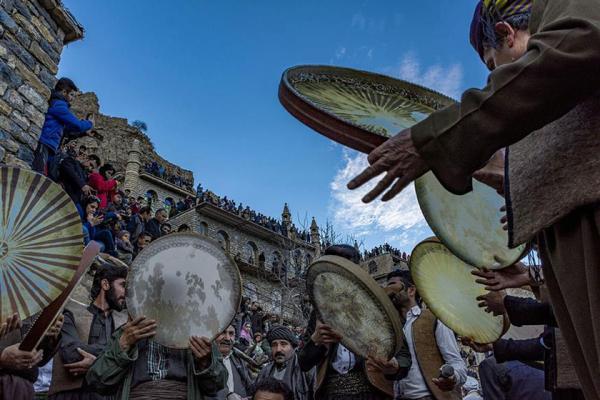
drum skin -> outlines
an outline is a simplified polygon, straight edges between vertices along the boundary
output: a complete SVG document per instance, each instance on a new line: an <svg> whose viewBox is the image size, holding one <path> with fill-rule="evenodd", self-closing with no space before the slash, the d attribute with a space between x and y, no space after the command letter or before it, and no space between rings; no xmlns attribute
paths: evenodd
<svg viewBox="0 0 600 400"><path fill-rule="evenodd" d="M328 255L321 257L312 264L307 273L307 289L320 320L342 334L342 344L356 354L366 358L370 353L389 360L403 345L403 337L402 324L397 311L382 288L378 286L371 276L357 265L342 257Z"/></svg>
<svg viewBox="0 0 600 400"><path fill-rule="evenodd" d="M133 319L142 316L157 320L158 324L155 340L162 345L173 348L189 348L189 336L207 337L212 340L226 329L235 316L241 301L242 285L240 274L234 261L217 242L195 233L173 233L151 242L136 258L132 264L128 277L127 309Z"/></svg>
<svg viewBox="0 0 600 400"><path fill-rule="evenodd" d="M37 313L54 301L71 283L78 269L84 246L81 219L75 205L67 194L60 186L44 176L30 170L3 166L0 170L0 322L17 312L22 320Z"/></svg>
<svg viewBox="0 0 600 400"><path fill-rule="evenodd" d="M499 209L506 204L503 197L490 187L477 181L473 181L473 191L463 195L455 195L446 190L435 177L433 173L429 172L415 181L415 189L420 207L430 227L438 238L457 256L467 263L478 268L499 269L512 265L522 258L526 249L525 244L511 250L508 246L508 233L502 227L500 220L503 214Z"/></svg>
<svg viewBox="0 0 600 400"><path fill-rule="evenodd" d="M417 245L411 254L409 265L412 277L418 292L428 307L439 320L460 336L469 338L478 343L492 343L499 339L508 328L507 323L502 316L494 316L478 306L477 297L488 293L483 286L475 282L476 277L470 273L476 268L465 263L449 251L443 244L436 240L428 239Z"/></svg>
<svg viewBox="0 0 600 400"><path fill-rule="evenodd" d="M71 295L82 279L84 275L93 263L100 250L100 246L99 242L91 241L84 250L77 270L72 280L62 293L49 305L42 310L25 336L20 344L19 349L25 351L31 351L37 348L43 339L47 331L54 323L57 317L61 314Z"/></svg>

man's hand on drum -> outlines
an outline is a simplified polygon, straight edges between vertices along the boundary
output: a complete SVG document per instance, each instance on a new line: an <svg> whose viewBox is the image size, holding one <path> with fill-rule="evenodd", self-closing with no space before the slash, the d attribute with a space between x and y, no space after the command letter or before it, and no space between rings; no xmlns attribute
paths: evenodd
<svg viewBox="0 0 600 400"><path fill-rule="evenodd" d="M42 360L43 354L43 350L25 351L19 350L20 343L17 343L5 348L0 355L0 369L4 369L23 370L33 368Z"/></svg>
<svg viewBox="0 0 600 400"><path fill-rule="evenodd" d="M153 337L156 333L157 324L156 320L148 319L145 317L139 317L129 322L124 326L123 331L119 340L119 344L122 350L126 352L130 350L139 341L148 338Z"/></svg>
<svg viewBox="0 0 600 400"><path fill-rule="evenodd" d="M469 347L475 351L475 352L482 353L486 353L492 351L493 351L493 344L482 344L474 342L471 338L461 337L460 339L462 344Z"/></svg>
<svg viewBox="0 0 600 400"><path fill-rule="evenodd" d="M20 329L21 327L21 321L17 313L16 313L11 316L7 318L5 322L0 325L0 338L13 331L13 330Z"/></svg>
<svg viewBox="0 0 600 400"><path fill-rule="evenodd" d="M194 357L200 369L203 370L209 367L211 362L212 344L208 338L204 337L190 336L190 347Z"/></svg>
<svg viewBox="0 0 600 400"><path fill-rule="evenodd" d="M317 320L314 333L311 336L311 340L317 345L328 345L338 343L342 340L342 335L329 326Z"/></svg>
<svg viewBox="0 0 600 400"><path fill-rule="evenodd" d="M504 160L505 154L504 148L496 152L484 167L473 174L473 177L479 181L495 189L500 195L504 196L504 174L505 164Z"/></svg>
<svg viewBox="0 0 600 400"><path fill-rule="evenodd" d="M509 288L518 288L530 284L530 278L528 268L522 263L519 262L515 264L500 270L490 270L484 269L480 270L476 269L470 272L481 279L476 279L477 283L484 285L486 290L497 291Z"/></svg>
<svg viewBox="0 0 600 400"><path fill-rule="evenodd" d="M440 377L431 379L433 380L431 381L442 391L448 392L453 390L457 383L455 376L453 376L449 378Z"/></svg>
<svg viewBox="0 0 600 400"><path fill-rule="evenodd" d="M481 308L485 308L486 313L492 313L494 316L503 315L506 313L506 309L504 305L504 298L506 297L506 293L502 291L490 291L489 293L477 297L476 300L479 301L478 306Z"/></svg>
<svg viewBox="0 0 600 400"><path fill-rule="evenodd" d="M370 153L368 159L370 166L368 167L348 183L347 187L352 190L356 189L363 185L367 182L385 172L386 174L373 189L368 192L362 199L363 202L368 203L372 201L391 186L382 198L383 202L390 200L403 190L406 186L429 170L427 165L418 152L412 140L410 129L406 129L388 140Z"/></svg>
<svg viewBox="0 0 600 400"><path fill-rule="evenodd" d="M53 325L47 331L45 336L50 339L55 340L59 338L64 321L64 316L65 315L61 314L56 319Z"/></svg>
<svg viewBox="0 0 600 400"><path fill-rule="evenodd" d="M85 351L80 348L76 349L83 358L79 361L74 363L64 364L65 369L71 374L75 376L84 375L91 366L95 361L97 357L92 354Z"/></svg>
<svg viewBox="0 0 600 400"><path fill-rule="evenodd" d="M384 358L378 357L374 355L369 355L366 361L367 369L370 371L379 371L386 375L396 375L400 367L398 362L396 358L392 358L389 360L385 360Z"/></svg>

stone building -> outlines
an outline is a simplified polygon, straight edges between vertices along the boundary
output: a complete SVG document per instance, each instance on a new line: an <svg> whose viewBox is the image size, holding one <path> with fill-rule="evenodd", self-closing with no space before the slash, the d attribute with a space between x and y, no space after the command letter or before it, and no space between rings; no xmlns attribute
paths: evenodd
<svg viewBox="0 0 600 400"><path fill-rule="evenodd" d="M10 165L29 167L42 127L50 93L56 82L56 75L63 47L69 43L81 39L84 32L83 28L63 6L59 0L0 0L0 162Z"/></svg>
<svg viewBox="0 0 600 400"><path fill-rule="evenodd" d="M367 271L379 284L385 283L387 274L396 269L408 270L408 256L392 251L385 251L380 254L364 258L361 262L361 267Z"/></svg>

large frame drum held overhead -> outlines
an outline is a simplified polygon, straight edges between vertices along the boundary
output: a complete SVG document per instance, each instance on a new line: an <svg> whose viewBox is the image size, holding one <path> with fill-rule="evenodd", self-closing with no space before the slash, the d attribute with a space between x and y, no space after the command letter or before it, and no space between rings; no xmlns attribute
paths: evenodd
<svg viewBox="0 0 600 400"><path fill-rule="evenodd" d="M155 340L162 345L173 348L188 348L190 336L202 336L214 339L229 325L235 316L241 302L242 284L239 270L235 262L217 242L195 233L174 233L155 240L142 251L132 263L128 278L127 308L132 318L143 316L157 320L158 324Z"/></svg>
<svg viewBox="0 0 600 400"><path fill-rule="evenodd" d="M322 134L337 142L364 153L368 153L392 136L422 120L434 111L455 103L452 99L423 87L382 75L353 69L329 66L314 66L308 65L290 68L284 72L279 88L279 98L283 106L300 121Z"/></svg>
<svg viewBox="0 0 600 400"><path fill-rule="evenodd" d="M79 267L83 249L83 237L81 219L73 201L61 187L46 177L29 170L5 166L0 169L0 322L17 312L22 320L39 312L55 300L72 282Z"/></svg>
<svg viewBox="0 0 600 400"><path fill-rule="evenodd" d="M435 111L456 103L453 99L423 87L382 75L345 68L329 66L298 66L286 70L283 74L279 88L279 98L283 106L295 117L318 132L337 142L367 154L397 133L416 124ZM508 235L500 223L500 206L504 205L504 199L492 189L476 181L473 191L459 197L446 190L431 172L414 181L420 207L431 229L451 251L471 265L496 269L508 266L519 260L526 250L525 245L512 249L508 248ZM465 239L470 243L466 246Z"/></svg>
<svg viewBox="0 0 600 400"><path fill-rule="evenodd" d="M492 343L499 339L508 328L508 321L502 316L494 316L478 306L477 297L488 293L482 285L475 282L475 277L470 273L476 268L465 263L457 257L443 244L436 239L428 239L418 244L412 252L409 263L410 272L418 292L434 315L447 326L460 336L470 338L478 343Z"/></svg>
<svg viewBox="0 0 600 400"><path fill-rule="evenodd" d="M95 257L99 254L100 248L100 243L91 240L84 250L77 270L73 278L65 290L49 305L42 310L25 336L20 344L19 349L25 351L32 351L37 348L43 339L46 333L60 314L61 314L71 295L87 271L94 261Z"/></svg>
<svg viewBox="0 0 600 400"><path fill-rule="evenodd" d="M342 343L353 352L365 358L371 353L384 358L389 359L397 353L403 344L403 336L402 325L398 312L385 292L373 279L368 273L352 262L342 257L328 255L319 258L311 265L307 273L307 290L320 320L342 334Z"/></svg>

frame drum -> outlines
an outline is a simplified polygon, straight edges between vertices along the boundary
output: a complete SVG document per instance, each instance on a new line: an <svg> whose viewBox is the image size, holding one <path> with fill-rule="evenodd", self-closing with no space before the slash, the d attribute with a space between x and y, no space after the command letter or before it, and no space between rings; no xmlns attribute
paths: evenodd
<svg viewBox="0 0 600 400"><path fill-rule="evenodd" d="M388 359L395 355L403 344L403 332L399 314L385 292L373 279L368 273L352 262L342 257L328 255L319 258L310 267L307 273L307 290L317 312L319 319L343 335L342 343L354 353L366 358L370 353Z"/></svg>
<svg viewBox="0 0 600 400"><path fill-rule="evenodd" d="M128 276L127 308L132 318L143 316L157 320L158 326L154 340L165 346L175 348L189 348L189 336L203 336L212 340L226 329L235 316L241 302L242 284L239 270L234 261L217 242L195 233L173 233L153 241L139 254L132 264Z"/></svg>
<svg viewBox="0 0 600 400"><path fill-rule="evenodd" d="M409 264L411 274L418 292L434 315L447 326L460 336L467 337L478 343L492 343L499 339L508 328L507 322L503 316L494 316L478 306L477 297L488 293L481 284L475 282L476 277L470 273L476 268L465 263L454 255L441 243L435 239L427 239L416 246L412 252Z"/></svg>
<svg viewBox="0 0 600 400"><path fill-rule="evenodd" d="M18 313L21 319L25 319L39 312L55 300L72 282L78 270L84 246L81 219L73 201L61 187L46 177L29 170L5 166L0 168L0 319L3 323L11 315Z"/></svg>
<svg viewBox="0 0 600 400"><path fill-rule="evenodd" d="M337 142L367 154L397 133L418 123L435 111L454 104L454 100L431 90L400 80L377 74L345 68L326 66L298 66L286 70L283 74L279 89L279 98L283 106L295 117L318 132ZM453 195L441 185L431 172L414 181L420 207L431 229L452 252L471 265L496 269L508 266L519 260L526 250L525 245L512 249L508 248L508 235L499 222L501 215L499 209L504 203L504 198L482 183L474 182L473 191L461 196Z"/></svg>
<svg viewBox="0 0 600 400"><path fill-rule="evenodd" d="M88 269L92 264L100 249L100 243L91 240L85 248L77 270L73 278L69 284L57 299L56 299L41 312L21 342L19 349L25 351L31 351L37 348L47 331L54 323L57 317L61 314L71 295L84 276Z"/></svg>

